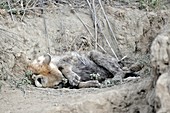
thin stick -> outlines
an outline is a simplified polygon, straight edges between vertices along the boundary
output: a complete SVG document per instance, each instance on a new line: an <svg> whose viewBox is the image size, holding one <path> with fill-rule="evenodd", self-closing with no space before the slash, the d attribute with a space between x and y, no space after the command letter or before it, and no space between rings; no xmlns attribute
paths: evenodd
<svg viewBox="0 0 170 113"><path fill-rule="evenodd" d="M77 17L82 23L91 36L92 38L93 36L92 34L84 22L79 16L75 10L72 6L70 3L70 5L71 7Z"/></svg>
<svg viewBox="0 0 170 113"><path fill-rule="evenodd" d="M102 31L100 26L98 22L95 24L98 25L100 31L104 37L106 41L106 42L110 48L113 54L118 61L119 61L119 60L116 54L110 44L105 35ZM92 16L94 19L96 14L94 12L93 14L94 10L91 9L91 6L88 0L86 0L91 10ZM97 45L102 49L104 49L100 47L102 46ZM107 53L105 50L104 51ZM96 25L96 27L97 27L97 26Z"/></svg>
<svg viewBox="0 0 170 113"><path fill-rule="evenodd" d="M23 9L24 11L23 16L22 14L21 21L22 21L25 15L26 11L27 8L29 4L32 0L29 0L27 4L26 5L25 9Z"/></svg>
<svg viewBox="0 0 170 113"><path fill-rule="evenodd" d="M168 48L167 46L167 50L166 48L167 52L169 61L169 74L170 72L170 44Z"/></svg>
<svg viewBox="0 0 170 113"><path fill-rule="evenodd" d="M98 42L97 31L97 19L95 7L95 2L94 1L96 0L93 0L93 4L92 7L89 1L90 0L86 0L86 1L88 4L90 8L90 10L92 14L92 19L94 23L93 26L94 24L94 29L95 35L94 33L95 41L95 49L97 49ZM92 8L93 8L93 9L92 10Z"/></svg>
<svg viewBox="0 0 170 113"><path fill-rule="evenodd" d="M23 2L23 0L20 0L21 5L20 3L22 9L24 9Z"/></svg>
<svg viewBox="0 0 170 113"><path fill-rule="evenodd" d="M100 48L101 50L102 48L102 52L103 50L106 54L107 52L98 42L97 44Z"/></svg>
<svg viewBox="0 0 170 113"><path fill-rule="evenodd" d="M106 20L108 24L109 28L111 31L113 37L115 40L117 46L118 44L118 42L115 36L109 21L107 16L102 5L101 0L98 0L103 13Z"/></svg>
<svg viewBox="0 0 170 113"><path fill-rule="evenodd" d="M49 41L50 43L47 30L47 26L44 14L42 13L44 13L44 9L43 0L41 0L41 4L42 10L41 11L43 19L44 26L45 30L44 28L45 32L45 35L47 42L48 53L50 54L51 53L50 48L50 46Z"/></svg>
<svg viewBox="0 0 170 113"><path fill-rule="evenodd" d="M116 59L119 61L119 60L116 54L110 44L104 33L103 33L99 24L98 25L98 26L100 30L100 31L103 35L106 41L112 52Z"/></svg>
<svg viewBox="0 0 170 113"><path fill-rule="evenodd" d="M88 4L92 13L93 13L92 7L91 6L89 0L86 0L86 1Z"/></svg>
<svg viewBox="0 0 170 113"><path fill-rule="evenodd" d="M94 16L93 15L94 19L93 17L95 31L95 36L94 34L95 40L95 48L97 51L97 44L98 40L97 31L97 19L95 5L95 0L93 0L93 6L92 4L93 8Z"/></svg>
<svg viewBox="0 0 170 113"><path fill-rule="evenodd" d="M88 27L86 28L89 33L90 34L92 35L89 35L93 38L94 38L92 34L88 28L89 27L90 27L87 23L87 25L84 23L83 22L84 26ZM103 52L107 53L107 52L97 41L97 45ZM90 28L93 29L94 31L94 28Z"/></svg>
<svg viewBox="0 0 170 113"><path fill-rule="evenodd" d="M11 9L10 13L12 20L13 22L14 20L14 19L11 8L10 1L11 0L7 0L10 11Z"/></svg>
<svg viewBox="0 0 170 113"><path fill-rule="evenodd" d="M69 4L72 9L77 17L82 23L86 29L89 33L92 38L93 38L93 36L88 27L84 22L79 16L75 10L72 6L73 5ZM97 43L98 46L106 53L107 53L102 46L101 46Z"/></svg>
<svg viewBox="0 0 170 113"><path fill-rule="evenodd" d="M35 7L36 3L40 0L34 0L36 1L32 2L30 6Z"/></svg>
<svg viewBox="0 0 170 113"><path fill-rule="evenodd" d="M97 0L99 1L99 4L101 8L105 18L108 24L108 26L111 32L113 37L115 40L117 49L119 50L118 46L118 42L115 36L109 21L107 16L102 5L101 0ZM112 51L114 54L117 60L119 60L116 54L113 50L110 44L109 42L109 44L110 46ZM99 25L99 24L98 23L98 25ZM107 38L106 37L106 39L107 39Z"/></svg>

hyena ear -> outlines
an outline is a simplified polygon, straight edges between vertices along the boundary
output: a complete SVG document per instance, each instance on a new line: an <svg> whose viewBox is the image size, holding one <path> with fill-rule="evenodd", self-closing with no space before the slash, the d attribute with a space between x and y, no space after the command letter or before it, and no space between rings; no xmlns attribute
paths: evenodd
<svg viewBox="0 0 170 113"><path fill-rule="evenodd" d="M43 64L45 64L49 65L49 64L51 61L51 55L49 54L45 54L44 57L45 58L43 62Z"/></svg>

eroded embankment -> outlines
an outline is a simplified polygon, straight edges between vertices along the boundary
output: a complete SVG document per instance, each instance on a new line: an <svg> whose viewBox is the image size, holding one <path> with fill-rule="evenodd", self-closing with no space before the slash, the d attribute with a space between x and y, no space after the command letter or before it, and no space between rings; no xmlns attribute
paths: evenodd
<svg viewBox="0 0 170 113"><path fill-rule="evenodd" d="M129 83L109 88L99 89L83 89L77 90L63 89L59 90L49 89L38 89L31 86L25 88L24 76L27 62L44 53L48 52L48 46L52 54L56 54L68 51L74 50L78 51L95 49L94 39L93 39L88 31L80 20L76 15L78 15L89 28L92 34L94 34L93 22L91 18L89 10L85 8L78 8L76 14L73 13L70 6L66 4L60 4L46 12L44 16L46 20L48 33L48 40L45 36L43 18L33 15L28 15L25 17L23 22L11 21L10 15L0 16L0 65L0 76L2 87L1 85L0 106L1 112L12 112L16 113L23 112L43 112L47 113L60 112L64 113L69 112L73 113L84 112L105 112L110 113L114 112L125 113L149 113L156 112L153 110L154 106L153 100L154 96L150 95L151 89L151 80L149 76L150 72L150 61L149 59L151 43L169 21L170 11L147 12L136 9L126 8L117 8L109 6L104 7L114 33L118 41L118 46L121 53L118 54L119 58L128 55L128 61L132 62L141 61L145 66L140 73L142 77L140 80L133 81ZM108 28L107 22L100 8L97 14L102 31L106 36L115 50L112 35ZM108 53L112 54L109 47L99 30L98 37L98 42ZM15 86L20 86L19 89L16 89ZM163 54L159 53L157 54L161 55ZM21 84L24 87L20 87ZM168 39L169 35L167 35Z"/></svg>

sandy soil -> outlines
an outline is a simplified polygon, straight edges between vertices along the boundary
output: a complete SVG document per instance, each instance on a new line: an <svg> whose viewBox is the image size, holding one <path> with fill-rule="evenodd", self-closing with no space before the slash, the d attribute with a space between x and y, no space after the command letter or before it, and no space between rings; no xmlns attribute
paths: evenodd
<svg viewBox="0 0 170 113"><path fill-rule="evenodd" d="M90 103L95 103L91 105L95 105L96 97L99 102L100 102L100 96L102 100L104 94L114 92L112 93L117 95L118 92L125 92L132 89L136 83L136 87L140 87L139 86L142 82L139 78L138 80L132 81L128 83L116 86L114 86L106 88L100 88L102 89L96 88L76 89L66 89L68 88L60 89L41 88L37 88L31 85L25 87L21 90L20 88L13 88L7 85L2 85L0 99L0 104L1 102L0 108L0 112L3 113L24 113L22 112L29 113L47 113L60 112L64 113L68 112L67 110L75 109L76 110L76 107L82 104L87 101L90 105ZM76 113L77 113L77 111L84 112L84 110L78 110L76 111L71 111L69 112ZM123 94L119 94L118 98L123 97ZM72 104L73 104L72 108L68 107ZM92 106L88 108L91 109ZM105 101L101 102L102 103ZM103 109L105 108L100 108Z"/></svg>

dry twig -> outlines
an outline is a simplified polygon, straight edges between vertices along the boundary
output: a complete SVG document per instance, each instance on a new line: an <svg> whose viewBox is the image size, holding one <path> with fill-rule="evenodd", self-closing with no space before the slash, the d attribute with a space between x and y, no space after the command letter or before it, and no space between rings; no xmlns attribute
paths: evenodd
<svg viewBox="0 0 170 113"><path fill-rule="evenodd" d="M116 38L116 36L115 36L110 23L106 14L102 5L101 0L97 0L99 1L99 4L101 8L105 18L107 22L109 28L114 39L115 39L115 44L117 45L114 45L116 49L117 47L117 49L119 52L120 55L121 53L118 46L118 42ZM119 61L119 60L116 54L113 50L111 47L112 51L113 52L114 52L114 54L117 60Z"/></svg>
<svg viewBox="0 0 170 113"><path fill-rule="evenodd" d="M88 27L84 22L79 16L75 10L72 6L73 5L69 4L72 9L77 17L82 23L86 29L89 33L92 38L93 38L93 36L91 32ZM101 46L99 46L101 45L97 43L97 44L101 49L102 50L106 53L107 53L103 47Z"/></svg>
<svg viewBox="0 0 170 113"><path fill-rule="evenodd" d="M92 14L92 19L94 23L93 26L94 24L94 29L95 35L94 33L95 43L95 49L97 50L98 41L98 37L97 32L98 32L97 27L97 20L96 11L95 0L93 0L92 7L91 5L89 1L90 0L86 0L86 1L88 4L90 8L90 10Z"/></svg>
<svg viewBox="0 0 170 113"><path fill-rule="evenodd" d="M26 6L23 10L24 12L21 18L21 22L22 21L25 15L26 11L25 8L26 10L28 6L31 1L32 0L29 0L27 4L26 5Z"/></svg>
<svg viewBox="0 0 170 113"><path fill-rule="evenodd" d="M98 40L97 31L97 19L95 5L95 0L93 0L93 4L92 4L94 16L93 17L94 24L95 32L94 38L95 36L95 48L97 51L97 44Z"/></svg>
<svg viewBox="0 0 170 113"><path fill-rule="evenodd" d="M110 44L104 33L103 33L101 28L99 24L98 25L99 29L102 34L104 37L106 41L106 42L110 48L116 59L119 61L119 60L116 54Z"/></svg>
<svg viewBox="0 0 170 113"><path fill-rule="evenodd" d="M10 0L7 0L9 9L11 10L11 7ZM14 17L13 16L12 11L10 11L10 16L11 14L12 21L14 21Z"/></svg>
<svg viewBox="0 0 170 113"><path fill-rule="evenodd" d="M96 32L97 32L97 27L99 27L99 29L102 34L103 35L106 41L106 43L107 43L113 54L117 60L119 60L115 52L114 51L104 33L102 31L100 26L99 23L97 23L96 19L98 18L96 17L96 11L95 11L95 8L94 8L95 6L94 6L94 0L93 0L93 6L91 6L89 0L86 0L88 4L92 14L92 19L93 19L94 23L95 26L94 27L95 27L95 33L96 35L95 36L97 36ZM94 38L96 39L97 42L97 37ZM107 51L104 50L105 52ZM102 48L99 46L100 48ZM92 8L93 7L93 9ZM104 11L104 9L103 10ZM101 6L101 5L100 5ZM102 7L101 7L102 8Z"/></svg>
<svg viewBox="0 0 170 113"><path fill-rule="evenodd" d="M108 26L111 32L114 39L115 39L116 45L118 45L118 42L115 36L109 21L107 16L102 5L101 0L98 0L103 13L108 24Z"/></svg>
<svg viewBox="0 0 170 113"><path fill-rule="evenodd" d="M90 31L87 26L84 22L79 16L75 10L72 6L73 5L69 4L77 17L82 23L91 36L92 37L93 37L92 33Z"/></svg>
<svg viewBox="0 0 170 113"><path fill-rule="evenodd" d="M44 14L43 15L44 11L44 7L43 0L41 0L41 4L42 10L41 11L43 19L44 26L45 30L44 28L45 32L45 37L47 41L47 46L49 55L51 53L50 48L50 42L47 30L47 26Z"/></svg>

